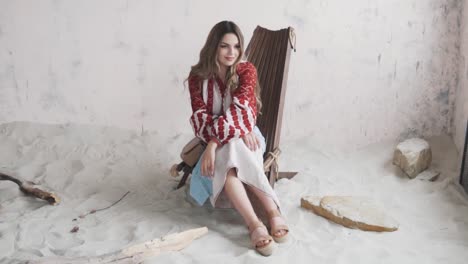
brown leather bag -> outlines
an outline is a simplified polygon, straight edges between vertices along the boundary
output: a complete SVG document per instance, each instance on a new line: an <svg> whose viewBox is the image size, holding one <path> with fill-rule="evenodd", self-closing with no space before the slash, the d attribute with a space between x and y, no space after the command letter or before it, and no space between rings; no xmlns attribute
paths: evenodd
<svg viewBox="0 0 468 264"><path fill-rule="evenodd" d="M203 141L196 137L195 137L184 146L180 155L181 159L190 167L194 167L200 158L204 151L206 147L206 145Z"/></svg>

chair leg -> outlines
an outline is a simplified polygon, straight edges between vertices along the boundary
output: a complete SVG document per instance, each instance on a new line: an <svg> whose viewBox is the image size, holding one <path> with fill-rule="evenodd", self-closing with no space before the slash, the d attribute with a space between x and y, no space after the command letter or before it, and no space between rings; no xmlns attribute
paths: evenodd
<svg viewBox="0 0 468 264"><path fill-rule="evenodd" d="M267 175L269 179L269 182L272 188L274 188L274 183L275 185L277 174L276 176L274 171L269 171Z"/></svg>
<svg viewBox="0 0 468 264"><path fill-rule="evenodd" d="M183 162L184 166L182 168L183 172L184 170L183 178L182 176L181 180L176 188L177 189L178 189L185 185L186 181L188 177L192 172L193 168L184 163Z"/></svg>
<svg viewBox="0 0 468 264"><path fill-rule="evenodd" d="M174 164L171 168L170 171L170 175L173 177L177 177L179 176L179 172L183 170L184 169L186 165L185 162L182 161L182 162L178 164Z"/></svg>
<svg viewBox="0 0 468 264"><path fill-rule="evenodd" d="M270 184L273 189L275 184L278 178L278 167L276 163L272 163L270 169L269 173L268 174Z"/></svg>
<svg viewBox="0 0 468 264"><path fill-rule="evenodd" d="M184 186L187 179L190 174L190 172L184 172L184 174L176 188L177 189L179 189Z"/></svg>
<svg viewBox="0 0 468 264"><path fill-rule="evenodd" d="M292 179L298 172L279 172L278 175L278 179L286 178L288 179Z"/></svg>
<svg viewBox="0 0 468 264"><path fill-rule="evenodd" d="M186 165L186 163L182 161L181 163L177 164L177 167L176 167L179 172L184 169L184 168Z"/></svg>

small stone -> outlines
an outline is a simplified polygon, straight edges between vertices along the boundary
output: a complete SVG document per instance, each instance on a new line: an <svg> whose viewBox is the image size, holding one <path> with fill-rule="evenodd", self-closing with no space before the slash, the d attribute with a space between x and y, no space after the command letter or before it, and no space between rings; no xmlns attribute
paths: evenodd
<svg viewBox="0 0 468 264"><path fill-rule="evenodd" d="M398 223L370 200L370 199L362 197L342 196L326 196L322 198L315 196L306 196L301 199L301 206L312 211L316 214L326 218L336 223L349 228L357 228L365 231L390 232L398 229Z"/></svg>
<svg viewBox="0 0 468 264"><path fill-rule="evenodd" d="M404 141L398 144L394 152L393 164L401 168L410 178L414 178L420 173L428 168L432 160L432 152L428 142L422 139L418 138L413 138Z"/></svg>
<svg viewBox="0 0 468 264"><path fill-rule="evenodd" d="M430 169L422 172L416 176L417 179L425 181L429 181L433 182L437 180L440 175L440 173L439 171L431 170Z"/></svg>

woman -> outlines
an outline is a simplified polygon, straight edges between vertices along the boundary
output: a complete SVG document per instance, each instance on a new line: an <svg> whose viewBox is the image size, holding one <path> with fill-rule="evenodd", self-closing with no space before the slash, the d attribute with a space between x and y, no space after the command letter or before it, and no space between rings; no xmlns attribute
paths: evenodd
<svg viewBox="0 0 468 264"><path fill-rule="evenodd" d="M263 154L265 150L264 138L256 126L257 113L260 109L261 105L256 69L250 62L242 61L244 53L243 35L237 25L229 21L222 21L214 26L210 32L200 54L199 62L192 67L188 79L193 114L190 119L195 135L208 144L194 170L190 186L202 186L193 181L202 181L200 177L193 177L198 174L204 175L212 180L212 192L210 196L211 204L215 207L234 207L240 213L248 227L252 243L256 250L263 255L271 255L273 250L274 242L284 242L288 234L288 228L280 213L280 204L264 173L263 166ZM268 215L271 229L271 237L264 225L259 219L247 195L247 190L257 196ZM196 191L191 188L191 192L193 196Z"/></svg>

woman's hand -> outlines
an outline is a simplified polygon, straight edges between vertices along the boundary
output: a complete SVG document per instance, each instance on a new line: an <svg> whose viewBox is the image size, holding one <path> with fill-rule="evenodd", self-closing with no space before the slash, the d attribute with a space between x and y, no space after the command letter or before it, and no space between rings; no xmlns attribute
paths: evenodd
<svg viewBox="0 0 468 264"><path fill-rule="evenodd" d="M241 137L246 145L250 150L255 151L259 148L260 148L260 141L256 135L252 132L249 132L251 133L245 135Z"/></svg>
<svg viewBox="0 0 468 264"><path fill-rule="evenodd" d="M207 146L203 154L201 166L201 172L202 176L204 176L213 177L214 175L215 153L216 153L217 143L214 141L210 141Z"/></svg>

